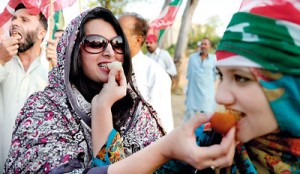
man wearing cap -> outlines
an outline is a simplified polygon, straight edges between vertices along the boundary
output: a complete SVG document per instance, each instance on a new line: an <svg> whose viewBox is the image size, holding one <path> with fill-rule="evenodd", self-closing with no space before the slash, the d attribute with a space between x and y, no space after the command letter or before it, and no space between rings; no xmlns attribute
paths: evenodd
<svg viewBox="0 0 300 174"><path fill-rule="evenodd" d="M146 55L153 59L156 62L162 66L171 77L176 76L177 74L177 72L176 67L172 58L169 53L165 50L160 49L158 46L158 40L157 36L153 34L149 34L146 38L146 47L148 51L148 52Z"/></svg>
<svg viewBox="0 0 300 174"><path fill-rule="evenodd" d="M45 55L41 48L41 44L46 34L48 25L47 20L42 13L35 15L30 14L23 4L19 4L16 8L11 21L10 32L10 38L3 38L0 44L0 101L0 105L2 99L2 104L0 112L0 130L1 134L0 139L0 170L2 170L5 158L9 149L13 128L15 123L15 119L23 106L25 101L32 93L43 89L48 83L48 72L49 62L45 59Z"/></svg>
<svg viewBox="0 0 300 174"><path fill-rule="evenodd" d="M150 103L157 112L158 116L161 120L166 132L171 132L174 126L171 103L171 80L168 75L162 67L151 59L142 53L141 48L145 41L146 36L148 31L148 26L147 21L137 14L135 13L126 13L119 18L120 24L129 42L130 52L132 59L133 72L135 73L135 77L138 88L145 100Z"/></svg>

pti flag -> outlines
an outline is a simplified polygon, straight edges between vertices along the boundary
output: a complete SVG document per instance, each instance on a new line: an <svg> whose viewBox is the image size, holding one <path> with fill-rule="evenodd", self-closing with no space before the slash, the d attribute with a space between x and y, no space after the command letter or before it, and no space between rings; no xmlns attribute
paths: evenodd
<svg viewBox="0 0 300 174"><path fill-rule="evenodd" d="M54 25L52 38L54 38L54 34L56 30L63 30L64 28L64 24L65 24L64 20L63 11L61 10L56 12L55 11L53 18L54 16Z"/></svg>
<svg viewBox="0 0 300 174"><path fill-rule="evenodd" d="M23 3L29 12L31 14L35 15L40 13L41 12L42 12L48 20L50 13L49 11L50 7L50 2L52 1L47 0L10 0L4 10L0 15L0 20L1 18L0 24L0 28L8 22L9 22L12 17L15 8L19 3ZM53 12L55 12L63 9L64 8L71 6L76 0L53 0L52 2L53 4Z"/></svg>
<svg viewBox="0 0 300 174"><path fill-rule="evenodd" d="M150 23L149 28L149 33L152 34L156 34L155 31L159 31L158 38L159 41L161 37L166 29L172 26L174 22L176 15L179 9L181 4L182 4L182 0L172 0L163 10L159 17Z"/></svg>

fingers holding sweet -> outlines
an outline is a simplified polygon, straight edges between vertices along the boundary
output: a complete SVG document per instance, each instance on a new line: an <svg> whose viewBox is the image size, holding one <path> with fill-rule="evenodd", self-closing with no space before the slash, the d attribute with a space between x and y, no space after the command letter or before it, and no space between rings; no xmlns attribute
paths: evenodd
<svg viewBox="0 0 300 174"><path fill-rule="evenodd" d="M221 144L217 144L205 147L197 146L195 142L193 146L192 147L193 151L189 155L182 159L181 160L185 161L197 169L200 170L211 167L212 168L220 168L228 166L232 164L233 159L235 151L236 142L235 141L235 128L232 128L226 135L222 140Z"/></svg>
<svg viewBox="0 0 300 174"><path fill-rule="evenodd" d="M202 158L206 159L202 161L202 164L198 164L195 166L197 169L201 169L209 167L214 168L220 168L228 166L232 164L235 151L236 144L235 137L235 127L232 127L228 132L223 138L221 143L219 144L206 147L198 147L202 150L202 154L198 154L200 159L200 155L202 155L201 159Z"/></svg>
<svg viewBox="0 0 300 174"><path fill-rule="evenodd" d="M226 167L232 165L233 159L235 153L235 149L237 142L236 144L235 137L235 128L231 128L228 133L227 133L225 137L224 136L220 145L221 146L220 157L215 158L214 161L214 167L219 168Z"/></svg>
<svg viewBox="0 0 300 174"><path fill-rule="evenodd" d="M199 146L196 144L195 139L195 129L199 127L202 124L206 123L209 119L207 117L202 115L203 116L197 116L192 118L175 129L173 131L163 138L165 145L163 146L164 150L162 152L166 159L177 159L188 162L192 165L196 165L197 164L203 160L202 155L202 150L200 150L199 154L195 153L195 152L199 151Z"/></svg>
<svg viewBox="0 0 300 174"><path fill-rule="evenodd" d="M110 70L114 69L112 68L121 69L122 67L122 63L118 61L115 61L108 64L109 71Z"/></svg>
<svg viewBox="0 0 300 174"><path fill-rule="evenodd" d="M209 117L205 114L197 114L197 115L193 117L188 121L187 121L186 125L187 127L191 127L194 130L200 126L200 125L205 123L209 121ZM194 133L193 131L192 133Z"/></svg>
<svg viewBox="0 0 300 174"><path fill-rule="evenodd" d="M104 84L102 89L97 97L103 98L101 100L106 102L101 102L108 107L112 106L112 104L124 97L126 95L127 87L126 77L125 77L122 66L120 67L122 68L116 67L111 67L111 68L108 75L108 82Z"/></svg>
<svg viewBox="0 0 300 174"><path fill-rule="evenodd" d="M11 37L7 39L3 39L0 43L0 64L4 65L4 64L10 60L11 60L12 57L18 53L19 45L18 46L19 42L18 39L13 37Z"/></svg>
<svg viewBox="0 0 300 174"><path fill-rule="evenodd" d="M12 39L15 39L19 42L22 38L22 36L17 32L13 32L11 36Z"/></svg>
<svg viewBox="0 0 300 174"><path fill-rule="evenodd" d="M109 62L108 67L110 71L110 74L113 73L112 75L115 76L115 79L120 86L123 86L127 84L126 78L123 70L122 63L123 62L115 61L110 63Z"/></svg>

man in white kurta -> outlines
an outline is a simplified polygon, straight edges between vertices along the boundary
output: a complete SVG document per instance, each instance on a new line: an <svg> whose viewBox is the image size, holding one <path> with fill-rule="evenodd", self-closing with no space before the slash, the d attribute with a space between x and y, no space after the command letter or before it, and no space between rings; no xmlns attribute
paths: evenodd
<svg viewBox="0 0 300 174"><path fill-rule="evenodd" d="M171 104L171 81L169 77L160 66L148 57L141 52L143 51L139 51L132 59L133 70L135 74L136 79L138 88L145 100L149 102L157 112L159 117L161 120L167 132L170 132L174 127L174 125Z"/></svg>
<svg viewBox="0 0 300 174"><path fill-rule="evenodd" d="M42 50L41 45L42 41L45 36L47 29L47 20L39 15L31 15L25 7L24 5L18 5L11 21L10 37L2 39L0 43L0 110L0 130L1 134L0 139L0 170L2 171L3 167L11 142L11 138L14 126L15 126L15 120L26 100L32 93L44 89L48 82L48 78L49 64L46 58L45 54Z"/></svg>
<svg viewBox="0 0 300 174"><path fill-rule="evenodd" d="M3 101L3 109L1 113L1 119L3 120L3 124L1 134L3 134L3 140L0 140L4 146L3 152L8 152L12 133L15 122L15 119L20 110L23 106L27 98L34 92L39 91L44 89L47 84L48 68L48 62L45 58L45 56L42 56L34 60L27 71L25 72L22 66L22 64L18 56L14 56L11 61L7 62L4 66L0 64L0 90L2 95ZM6 156L6 154L3 155Z"/></svg>
<svg viewBox="0 0 300 174"><path fill-rule="evenodd" d="M158 39L156 35L152 34L151 34L146 37L146 47L148 51L146 54L148 56L157 63L172 77L176 76L177 74L177 72L176 67L172 58L168 51L161 49L158 46Z"/></svg>
<svg viewBox="0 0 300 174"><path fill-rule="evenodd" d="M141 48L145 41L146 35L148 30L148 26L147 22L143 18L138 15L134 13L126 14L120 17L119 21L126 36L129 42L131 56L132 58L133 71L135 74L138 89L145 100L150 103L157 112L158 116L161 120L164 127L167 132L170 132L174 127L171 103L171 79L162 67L158 64L142 53Z"/></svg>

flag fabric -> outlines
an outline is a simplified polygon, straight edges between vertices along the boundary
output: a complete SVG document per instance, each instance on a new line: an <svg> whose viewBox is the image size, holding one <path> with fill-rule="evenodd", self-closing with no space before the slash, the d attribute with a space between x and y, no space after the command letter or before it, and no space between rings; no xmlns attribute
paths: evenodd
<svg viewBox="0 0 300 174"><path fill-rule="evenodd" d="M49 14L50 5L50 1L48 0L10 0L4 10L0 15L1 20L0 23L0 27L1 27L7 23L8 22L9 22L14 12L15 7L20 3L23 3L29 12L31 14L35 15L40 13L41 12L42 12L48 20L50 13ZM55 12L63 9L64 8L71 6L76 0L53 0L53 12Z"/></svg>
<svg viewBox="0 0 300 174"><path fill-rule="evenodd" d="M267 69L273 71L279 71L287 74L296 75L300 75L300 60L299 62L300 52L299 48L300 44L300 36L298 32L300 29L300 0L257 0L253 1L245 0L243 3L238 13L234 14L228 26L218 47L218 51L216 52L218 60L218 65L229 60L233 61L237 64L242 62L245 66L245 59L249 59ZM240 59L240 62L235 60ZM230 54L226 52L232 52ZM243 59L240 57L246 57Z"/></svg>
<svg viewBox="0 0 300 174"><path fill-rule="evenodd" d="M20 3L20 0L10 0L7 5L4 9L2 13L0 15L1 20L0 21L0 27L1 29L4 25L6 26L9 22L14 12L15 7Z"/></svg>
<svg viewBox="0 0 300 174"><path fill-rule="evenodd" d="M65 23L63 13L63 11L61 10L54 13L54 26L53 31L52 38L54 38L55 31L59 30L63 30L64 28Z"/></svg>
<svg viewBox="0 0 300 174"><path fill-rule="evenodd" d="M149 34L154 34L158 35L158 39L159 41L161 37L166 29L172 26L175 20L175 18L179 9L181 4L182 4L182 0L172 0L163 10L159 17L157 18L149 24ZM157 34L156 32L158 31L159 33Z"/></svg>

